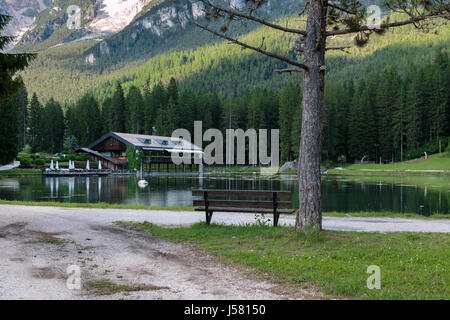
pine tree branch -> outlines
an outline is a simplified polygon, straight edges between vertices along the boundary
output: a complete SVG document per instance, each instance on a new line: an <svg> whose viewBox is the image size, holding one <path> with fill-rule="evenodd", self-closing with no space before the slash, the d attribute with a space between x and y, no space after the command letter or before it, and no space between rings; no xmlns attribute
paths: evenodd
<svg viewBox="0 0 450 320"><path fill-rule="evenodd" d="M253 21L274 29L276 29L285 32L303 35L305 36L306 35L306 31L297 29L286 28L269 22L259 18L232 10L220 7L214 4L207 0L197 0L212 8L213 8L219 12L219 13L222 12L226 13L232 17L237 17Z"/></svg>
<svg viewBox="0 0 450 320"><path fill-rule="evenodd" d="M260 48L254 47L240 41L236 39L229 37L226 35L213 30L205 26L201 25L194 21L194 25L200 28L213 34L229 41L232 43L237 44L243 47L260 53L265 55L279 60L302 69L306 71L308 70L308 67L305 65L289 59L271 52L266 51Z"/></svg>
<svg viewBox="0 0 450 320"><path fill-rule="evenodd" d="M337 10L342 11L348 14L351 14L352 15L357 13L357 11L351 11L341 7L333 4L329 2L327 3L328 7L331 7Z"/></svg>
<svg viewBox="0 0 450 320"><path fill-rule="evenodd" d="M304 71L305 70L294 68L287 68L285 69L278 69L274 70L275 72L282 73L299 73Z"/></svg>
<svg viewBox="0 0 450 320"><path fill-rule="evenodd" d="M328 47L327 46L326 51L334 50L338 50L345 51L345 49L348 49L352 47L350 46L342 46L340 47Z"/></svg>
<svg viewBox="0 0 450 320"><path fill-rule="evenodd" d="M449 16L445 14L429 14L402 21L384 24L380 24L380 30L412 24L429 19L435 19L440 18L449 19ZM364 31L375 31L377 30L372 28L374 27L363 26L353 29L335 30L327 32L326 34L327 38L329 36L342 35L361 32Z"/></svg>

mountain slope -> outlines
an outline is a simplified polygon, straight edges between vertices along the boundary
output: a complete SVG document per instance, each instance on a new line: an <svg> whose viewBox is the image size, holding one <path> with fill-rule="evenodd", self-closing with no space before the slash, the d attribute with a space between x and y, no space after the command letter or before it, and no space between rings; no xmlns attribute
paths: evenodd
<svg viewBox="0 0 450 320"><path fill-rule="evenodd" d="M138 14L151 3L159 2L159 0L21 0L17 1L9 0L0 0L0 10L10 13L14 17L8 28L8 33L17 36L14 51L43 50L56 45L84 39L103 39L120 31L128 25L134 18ZM73 6L80 8L80 25L78 29L68 27L69 15L74 13Z"/></svg>
<svg viewBox="0 0 450 320"><path fill-rule="evenodd" d="M86 91L95 88L96 96L103 97L109 94L112 83L118 80L124 83L125 88L133 84L141 87L147 84L151 85L160 81L167 82L173 75L182 87L236 94L257 86L278 88L295 79L301 80L299 76L279 75L272 71L284 65L277 61L224 42L219 42L185 50L175 50L160 54L144 62L144 59L131 61L120 68L103 69L85 62L87 52L96 48L97 42L89 41L55 48L41 53L37 60L23 74L29 93L36 92L44 101L52 96L61 101L73 101ZM327 75L328 79L338 81L352 78L357 79L364 75L380 71L387 64L395 65L401 73L411 63L419 64L425 60L430 60L436 49L441 48L448 50L448 40L450 36L450 26L441 27L438 34L426 34L415 31L410 25L398 29L389 31L383 36L375 36L365 48L352 48L349 55L339 52L329 52L327 60L328 70ZM260 28L249 33L240 39L259 45L264 35L266 48L287 54L296 39L288 35L265 28ZM290 26L295 26L297 19L294 17L288 21ZM196 36L200 37L206 33L196 29Z"/></svg>
<svg viewBox="0 0 450 320"><path fill-rule="evenodd" d="M11 20L7 27L6 27L4 31L6 35L15 36L16 40L9 44L7 48L8 49L12 48L19 41L23 34L27 32L28 28L33 24L35 18L39 13L47 8L51 4L51 0L0 0L0 12L11 16Z"/></svg>
<svg viewBox="0 0 450 320"><path fill-rule="evenodd" d="M102 41L86 53L91 57L89 61L103 69L116 64L124 64L130 61L148 59L156 55L172 50L184 50L219 41L216 37L200 31L191 22L204 18L204 6L194 0L160 0L150 2L141 12L136 19L120 32ZM304 1L292 0L269 0L260 10L260 17L273 20L285 15L300 11ZM233 24L228 31L230 35L242 35L256 29L259 25L255 23ZM227 23L219 19L218 21L208 21L210 25L217 27ZM232 0L231 5L239 7L243 6L243 0Z"/></svg>

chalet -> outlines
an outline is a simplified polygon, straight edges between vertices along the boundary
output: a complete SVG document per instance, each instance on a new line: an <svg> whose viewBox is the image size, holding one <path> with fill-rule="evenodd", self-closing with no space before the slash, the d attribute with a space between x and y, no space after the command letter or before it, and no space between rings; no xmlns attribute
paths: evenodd
<svg viewBox="0 0 450 320"><path fill-rule="evenodd" d="M196 171L201 169L201 166L192 164L182 165L176 165L172 162L171 153L182 153L188 155L202 154L202 149L188 141L178 138L148 135L123 133L109 132L90 144L87 148L81 148L76 152L89 155L89 159L94 162L101 161L103 169L110 169L116 171L121 170L125 170L127 165L127 160L126 151L128 146L137 151L143 151L144 155L143 160L143 169L146 171L168 171L172 170L177 171Z"/></svg>

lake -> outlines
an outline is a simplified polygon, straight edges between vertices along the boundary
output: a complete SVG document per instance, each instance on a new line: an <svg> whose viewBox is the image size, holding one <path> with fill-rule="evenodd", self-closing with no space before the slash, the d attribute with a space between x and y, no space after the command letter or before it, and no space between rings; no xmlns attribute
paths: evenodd
<svg viewBox="0 0 450 320"><path fill-rule="evenodd" d="M292 175L269 177L256 174L206 174L201 178L195 175L189 176L150 176L146 178L150 185L144 189L140 189L137 185L138 178L126 176L88 177L49 177L37 176L15 177L0 177L0 198L10 200L77 202L83 203L90 202L100 202L130 204L139 204L151 206L192 206L191 190L198 188L212 189L275 190L291 190L293 194L291 200L294 204L298 203L298 190L296 177ZM362 177L324 176L322 188L323 198L323 208L324 212L335 211L349 213L363 211L388 211L400 213L416 213L424 215L438 214L449 214L450 206L450 181L449 177L431 176L416 176L396 177L374 176Z"/></svg>

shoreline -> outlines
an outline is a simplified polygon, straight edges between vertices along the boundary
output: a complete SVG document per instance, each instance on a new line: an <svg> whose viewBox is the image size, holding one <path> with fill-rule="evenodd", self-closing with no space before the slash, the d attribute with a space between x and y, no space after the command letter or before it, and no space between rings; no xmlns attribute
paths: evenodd
<svg viewBox="0 0 450 320"><path fill-rule="evenodd" d="M321 176L336 176L340 175L345 176L391 176L395 177L400 176L450 176L450 170L446 169L394 169L396 168L390 169L351 169L341 168L343 169L329 168ZM0 177L10 177L34 175L37 176L46 176L43 172L44 169L27 169L16 168L12 169L0 171ZM247 174L251 175L256 174L261 174L260 170L247 170L244 169L240 170L210 170L212 171L205 170L204 175L212 175L216 174L220 175L225 174ZM279 172L274 175L278 176L297 176L297 169L289 169L283 172ZM180 172L168 172L170 173L160 172L164 174L181 175L183 174ZM126 173L123 175L129 175L133 173Z"/></svg>
<svg viewBox="0 0 450 320"><path fill-rule="evenodd" d="M0 199L0 205L39 207L69 208L92 209L104 209L135 210L154 211L177 212L183 211L190 212L194 212L195 208L194 206L162 207L128 204L111 204L102 202L96 203L80 203L58 202L40 202L28 201L8 200ZM323 212L323 217L349 218L397 218L401 219L401 218L425 220L446 220L450 219L450 214L436 214L429 216L422 215L414 213L401 213L377 211L369 212L360 211L362 212ZM286 215L282 214L281 216L289 217L287 216L295 217L295 215ZM250 213L241 213L248 215L254 215Z"/></svg>

